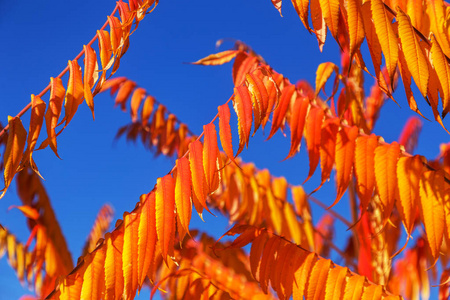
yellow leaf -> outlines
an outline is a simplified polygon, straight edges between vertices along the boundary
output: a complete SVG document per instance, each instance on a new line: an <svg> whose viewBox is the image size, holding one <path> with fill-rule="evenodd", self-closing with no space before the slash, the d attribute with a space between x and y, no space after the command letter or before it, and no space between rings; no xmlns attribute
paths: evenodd
<svg viewBox="0 0 450 300"><path fill-rule="evenodd" d="M431 40L432 44L431 49L431 56L433 61L433 65L436 71L437 76L440 82L441 90L441 94L443 109L442 115L445 116L450 110L450 87L449 83L450 79L450 69L448 61L434 35L431 35Z"/></svg>
<svg viewBox="0 0 450 300"><path fill-rule="evenodd" d="M325 300L340 299L344 291L345 281L349 271L346 267L335 266L334 268L330 270L326 283L325 294Z"/></svg>
<svg viewBox="0 0 450 300"><path fill-rule="evenodd" d="M409 18L400 8L397 8L398 31L400 40L402 45L402 49L404 53L407 65L419 89L425 98L427 94L427 89L429 77L428 66L425 55L424 55Z"/></svg>
<svg viewBox="0 0 450 300"><path fill-rule="evenodd" d="M141 214L139 210L139 213L135 212L131 213L124 213L124 240L122 256L122 264L124 280L124 289L123 293L124 299L132 299L136 293L138 285L138 248L139 218Z"/></svg>
<svg viewBox="0 0 450 300"><path fill-rule="evenodd" d="M444 191L444 177L440 171L425 171L422 175L420 182L420 198L419 205L421 217L426 230L426 238L430 247L431 253L434 260L433 265L435 264L439 256L439 252L443 238L445 223L445 219L442 194Z"/></svg>
<svg viewBox="0 0 450 300"><path fill-rule="evenodd" d="M348 0L347 4L348 6L347 10L348 14L348 26L350 42L350 57L353 57L354 54L363 41L364 39L364 30L362 17L361 10L362 5L361 0Z"/></svg>
<svg viewBox="0 0 450 300"><path fill-rule="evenodd" d="M308 12L309 0L291 0L293 5L295 9L306 29L310 32L311 32L311 28L309 27L308 16Z"/></svg>
<svg viewBox="0 0 450 300"><path fill-rule="evenodd" d="M106 251L105 266L104 264L105 272L105 300L121 299L124 286L124 280L122 266L122 256L124 240L123 230L116 230L111 233L107 233L105 236Z"/></svg>
<svg viewBox="0 0 450 300"><path fill-rule="evenodd" d="M394 82L394 75L397 63L398 57L398 49L397 38L393 30L392 25L388 17L382 1L380 0L371 0L371 8L373 21L376 33L386 60L386 65L388 72L391 84Z"/></svg>
<svg viewBox="0 0 450 300"><path fill-rule="evenodd" d="M327 25L330 30L331 33L336 40L338 40L338 31L339 9L339 0L319 0L323 16Z"/></svg>

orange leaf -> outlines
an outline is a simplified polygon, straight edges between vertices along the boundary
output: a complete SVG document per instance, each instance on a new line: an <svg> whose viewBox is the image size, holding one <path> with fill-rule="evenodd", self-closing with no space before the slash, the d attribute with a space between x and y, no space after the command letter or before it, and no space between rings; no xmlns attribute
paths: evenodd
<svg viewBox="0 0 450 300"><path fill-rule="evenodd" d="M207 194L214 193L219 187L220 174L219 167L219 163L220 155L217 142L217 134L213 122L203 126L204 137L203 160L203 166L205 175L207 190Z"/></svg>
<svg viewBox="0 0 450 300"><path fill-rule="evenodd" d="M111 67L113 60L111 57L113 54L109 32L105 30L97 30L98 39L99 43L100 58L102 66L102 70L103 72L102 77L104 77L105 72Z"/></svg>
<svg viewBox="0 0 450 300"><path fill-rule="evenodd" d="M251 96L254 112L255 121L254 125L254 129L253 136L260 126L261 122L265 117L267 113L269 99L267 98L269 97L264 83L261 78L252 73L253 74L247 74L246 77L247 87Z"/></svg>
<svg viewBox="0 0 450 300"><path fill-rule="evenodd" d="M160 245L162 255L167 266L167 255L173 256L174 237L175 225L174 212L175 208L174 189L173 177L169 174L161 178L157 178L156 197L156 227L157 235Z"/></svg>
<svg viewBox="0 0 450 300"><path fill-rule="evenodd" d="M69 76L68 85L65 98L65 121L64 129L69 123L75 114L77 110L79 105L82 103L84 95L84 89L83 87L81 70L76 60L68 62L70 74Z"/></svg>
<svg viewBox="0 0 450 300"><path fill-rule="evenodd" d="M234 58L237 57L235 56L241 52L237 50L228 50L219 53L213 54L210 55L197 61L192 63L192 64L203 65L221 65L230 61Z"/></svg>
<svg viewBox="0 0 450 300"><path fill-rule="evenodd" d="M420 0L408 0L410 1L406 1L406 11L411 20L412 25L420 31L421 31L423 23L424 15L425 3L424 3Z"/></svg>
<svg viewBox="0 0 450 300"><path fill-rule="evenodd" d="M23 214L24 216L28 218L36 221L39 217L39 211L34 208L28 205L24 205L20 206L13 205L9 207L9 209L16 208L20 210Z"/></svg>
<svg viewBox="0 0 450 300"><path fill-rule="evenodd" d="M265 76L264 81L268 95L268 102L267 106L266 113L262 121L262 125L264 129L269 119L270 114L279 106L279 101L281 93L279 86L280 85L281 85L284 78L281 74L276 73L272 75L274 76Z"/></svg>
<svg viewBox="0 0 450 300"><path fill-rule="evenodd" d="M309 278L307 286L307 293L305 296L306 299L323 299L324 297L326 282L331 265L331 260L327 259L319 259L312 269Z"/></svg>
<svg viewBox="0 0 450 300"><path fill-rule="evenodd" d="M318 0L320 1L320 5L324 19L329 29L334 38L338 41L338 30L339 8L339 0Z"/></svg>
<svg viewBox="0 0 450 300"><path fill-rule="evenodd" d="M143 88L138 88L134 90L131 100L131 114L132 122L136 122L138 117L137 116L138 110L140 105L142 101L146 95L146 90Z"/></svg>
<svg viewBox="0 0 450 300"><path fill-rule="evenodd" d="M247 87L243 86L239 86L234 89L233 107L238 117L238 131L240 140L239 147L236 156L243 150L244 145L248 145L250 134L252 122L252 104L250 96Z"/></svg>
<svg viewBox="0 0 450 300"><path fill-rule="evenodd" d="M256 69L258 65L258 61L257 57L252 56L246 53L241 51L236 57L233 67L232 73L235 86L238 86L245 80L246 74L251 72Z"/></svg>
<svg viewBox="0 0 450 300"><path fill-rule="evenodd" d="M360 299L362 296L364 289L364 284L366 280L365 276L354 275L349 277L348 278L347 283L345 287L344 296L344 300L348 300L347 299L351 300L356 299Z"/></svg>
<svg viewBox="0 0 450 300"><path fill-rule="evenodd" d="M333 63L329 62L326 62L319 65L316 72L316 87L315 92L316 96L325 85L325 84L328 80L333 72L334 71L337 77L339 71L338 67Z"/></svg>
<svg viewBox="0 0 450 300"><path fill-rule="evenodd" d="M105 266L105 296L104 296L106 300L121 299L124 286L124 281L122 267L122 254L123 250L124 238L123 231L119 230L116 230L111 233L107 233L105 236L106 251Z"/></svg>
<svg viewBox="0 0 450 300"><path fill-rule="evenodd" d="M33 152L38 139L43 122L46 106L45 102L41 100L41 98L32 94L31 97L31 105L32 103L31 111L31 116L30 123L29 132L27 140L27 148L24 155L22 163L23 166L29 163L34 172L35 172L40 176L39 172L35 163L32 157Z"/></svg>
<svg viewBox="0 0 450 300"><path fill-rule="evenodd" d="M80 299L100 299L104 294L105 287L105 283L104 266L106 253L103 247L92 253L88 254L85 258L86 269L83 278L83 284L81 290L81 294Z"/></svg>
<svg viewBox="0 0 450 300"><path fill-rule="evenodd" d="M121 44L122 36L123 35L122 31L122 27L118 18L113 16L108 16L108 21L110 28L110 35L111 47L114 54L116 54L116 51Z"/></svg>
<svg viewBox="0 0 450 300"><path fill-rule="evenodd" d="M291 0L293 5L295 9L306 29L310 32L311 32L311 28L309 27L308 16L308 12L309 0Z"/></svg>
<svg viewBox="0 0 450 300"><path fill-rule="evenodd" d="M230 110L228 104L224 104L218 107L219 117L219 127L220 131L219 132L221 144L224 151L230 160L232 160L236 165L236 162L234 158L232 144L232 140L230 124Z"/></svg>
<svg viewBox="0 0 450 300"><path fill-rule="evenodd" d="M373 22L375 29L377 35L383 52L385 57L389 78L391 83L395 82L393 80L398 58L398 45L397 38L394 32L390 21L385 10L383 2L380 0L371 0L371 7Z"/></svg>
<svg viewBox="0 0 450 300"><path fill-rule="evenodd" d="M280 293L278 293L280 299L288 298L292 295L293 285L295 284L294 279L294 270L296 262L295 259L293 259L298 251L297 245L289 244L284 247L289 249L285 253L284 257L280 257L285 261L282 268L278 267L279 271L280 281L281 285L279 291L280 289L284 296L280 297Z"/></svg>
<svg viewBox="0 0 450 300"><path fill-rule="evenodd" d="M432 44L431 49L431 55L434 67L435 67L436 73L441 85L441 95L443 106L443 113L442 111L443 118L450 110L450 87L449 83L450 79L450 68L447 59L444 54L441 48L434 35L431 35L431 40Z"/></svg>
<svg viewBox="0 0 450 300"><path fill-rule="evenodd" d="M328 272L329 274L326 282L325 295L324 299L327 300L334 299L338 298L341 299L344 290L346 278L349 272L348 268L344 267L336 266Z"/></svg>
<svg viewBox="0 0 450 300"><path fill-rule="evenodd" d="M271 0L273 5L274 5L274 6L278 11L279 12L281 17L282 17L281 9L282 3L282 1L280 0Z"/></svg>
<svg viewBox="0 0 450 300"><path fill-rule="evenodd" d="M128 80L126 77L115 77L117 78L108 79L102 86L100 92L104 92L109 89L111 89L110 93L111 95L112 96L124 82Z"/></svg>
<svg viewBox="0 0 450 300"><path fill-rule="evenodd" d="M322 9L321 9L319 0L311 0L310 5L312 23L317 40L318 40L319 46L320 51L322 51L326 39L327 29L326 25L325 20L323 17Z"/></svg>
<svg viewBox="0 0 450 300"><path fill-rule="evenodd" d="M293 100L297 98L297 94L296 92L295 85L290 84L282 90L282 92L280 102L276 109L274 110L271 130L269 136L267 140L271 138L281 126L283 123L285 119L286 115L286 113L290 104Z"/></svg>
<svg viewBox="0 0 450 300"><path fill-rule="evenodd" d="M444 199L442 194L445 186L444 177L441 170L439 171L427 171L423 172L420 182L420 198L419 205L421 217L424 225L425 226L426 238L430 247L431 254L434 260L433 265L435 264L438 258L443 238L445 223L445 217L443 203Z"/></svg>
<svg viewBox="0 0 450 300"><path fill-rule="evenodd" d="M418 143L418 138L423 125L421 120L416 116L410 116L405 124L401 134L399 138L399 144L404 146L406 152L411 153L413 152Z"/></svg>
<svg viewBox="0 0 450 300"><path fill-rule="evenodd" d="M441 46L444 53L447 57L450 57L450 43L448 35L448 31L446 23L446 14L447 16L446 6L442 0L430 0L426 2L427 10L429 14L430 22L430 26L429 30L435 34L438 41Z"/></svg>
<svg viewBox="0 0 450 300"><path fill-rule="evenodd" d="M411 76L412 76L408 68L406 60L402 51L401 52L400 50L399 55L398 65L402 79L407 99L410 109L416 112L422 116L423 117L422 113L419 110L411 88Z"/></svg>
<svg viewBox="0 0 450 300"><path fill-rule="evenodd" d="M146 126L152 113L154 109L155 102L155 98L149 95L145 99L141 114L142 125L145 126Z"/></svg>
<svg viewBox="0 0 450 300"><path fill-rule="evenodd" d="M261 261L260 268L259 276L261 288L266 295L268 291L269 278L269 274L271 273L271 270L274 266L274 261L276 257L277 250L280 244L281 240L276 236L272 236L267 242L264 248Z"/></svg>
<svg viewBox="0 0 450 300"><path fill-rule="evenodd" d="M157 236L156 229L156 214L155 193L151 192L141 200L142 206L138 231L138 251L137 255L138 271L138 286L141 288L145 280L148 271L155 258L155 252Z"/></svg>
<svg viewBox="0 0 450 300"><path fill-rule="evenodd" d="M39 149L45 148L48 144L58 158L60 158L57 152L57 145L55 128L56 128L61 113L65 91L64 87L60 78L56 78L50 77L50 93L49 106L45 115L45 118L48 138L40 145Z"/></svg>
<svg viewBox="0 0 450 300"><path fill-rule="evenodd" d="M398 7L397 8L398 34L402 45L402 49L405 56L407 65L419 89L425 98L427 94L428 79L429 79L428 65L425 56L417 38L414 29L411 24L409 17Z"/></svg>
<svg viewBox="0 0 450 300"><path fill-rule="evenodd" d="M281 243L277 250L276 258L271 269L270 279L272 287L277 293L279 299L286 299L287 297L284 293L284 289L281 288L281 282L285 274L281 273L287 261L290 262L290 258L287 255L290 250L291 250L290 243L286 241L281 241Z"/></svg>
<svg viewBox="0 0 450 300"><path fill-rule="evenodd" d="M321 165L322 173L321 180L321 184L312 192L315 192L321 188L321 187L330 176L335 160L335 152L337 135L340 123L339 118L333 118L331 119L327 119L323 124L321 131L321 141L322 141L320 149Z"/></svg>
<svg viewBox="0 0 450 300"><path fill-rule="evenodd" d="M349 127L344 127L338 132L336 142L336 174L337 196L334 202L331 207L338 203L338 202L345 192L347 188L351 178L352 172L353 162L355 150L355 141L358 136L358 128L355 126L348 128Z"/></svg>
<svg viewBox="0 0 450 300"><path fill-rule="evenodd" d="M20 164L23 154L27 137L27 133L22 124L20 118L16 117L12 117L8 116L9 130L7 142L5 150L4 159L5 164L4 167L4 179L5 187L1 191L0 199L4 196Z"/></svg>
<svg viewBox="0 0 450 300"><path fill-rule="evenodd" d="M362 5L361 0L348 0L347 5L348 21L348 25L350 49L350 57L352 58L354 54L363 41L365 36L361 11L361 7Z"/></svg>
<svg viewBox="0 0 450 300"><path fill-rule="evenodd" d="M98 70L97 57L95 51L89 46L83 45L85 54L84 61L84 75L83 79L84 85L84 97L86 100L86 102L92 113L94 119L95 119L94 112L94 108L93 95L91 90L95 83L98 79Z"/></svg>
<svg viewBox="0 0 450 300"><path fill-rule="evenodd" d="M203 208L209 210L206 204L206 198L207 194L206 187L206 182L203 164L203 147L200 141L196 140L189 145L189 158L192 177L193 189L196 198L199 202ZM196 207L199 214L201 217L201 211Z"/></svg>
<svg viewBox="0 0 450 300"><path fill-rule="evenodd" d="M394 142L390 145L380 145L375 149L374 164L376 184L382 207L383 213L383 226L387 222L394 206L397 190L397 162L401 151L397 142Z"/></svg>
<svg viewBox="0 0 450 300"><path fill-rule="evenodd" d="M303 132L306 119L308 113L310 108L309 99L305 97L297 97L294 103L293 107L290 121L291 137L291 145L290 150L288 156L284 159L287 159L295 155L300 149L302 136L303 136Z"/></svg>
<svg viewBox="0 0 450 300"><path fill-rule="evenodd" d="M130 80L126 80L120 87L116 96L115 103L115 107L120 104L123 111L126 111L126 107L125 104L132 92L136 86L136 83Z"/></svg>
<svg viewBox="0 0 450 300"><path fill-rule="evenodd" d="M365 287L364 292L361 299L364 300L375 300L386 299L382 297L383 291L383 287L381 286L370 285L370 286Z"/></svg>
<svg viewBox="0 0 450 300"><path fill-rule="evenodd" d="M260 274L260 270L261 256L262 254L269 237L266 232L267 231L263 231L259 236L255 238L252 244L250 251L250 265L253 276L256 280L260 281L259 274Z"/></svg>
<svg viewBox="0 0 450 300"><path fill-rule="evenodd" d="M312 108L309 113L307 117L305 134L305 138L307 146L309 158L309 171L308 176L303 183L303 184L311 178L315 171L319 162L320 154L321 135L320 133L324 117L324 112L322 108Z"/></svg>
<svg viewBox="0 0 450 300"><path fill-rule="evenodd" d="M175 201L177 213L182 227L190 236L189 229L189 225L191 217L192 210L191 193L192 193L191 189L192 184L191 179L191 173L190 168L189 161L186 157L182 157L176 161L176 174L175 197Z"/></svg>
<svg viewBox="0 0 450 300"><path fill-rule="evenodd" d="M412 157L403 157L399 158L397 166L398 189L399 195L396 202L396 206L409 238L412 232L415 220L416 213L416 209L419 204L419 183L423 169L423 163L420 156L416 156Z"/></svg>
<svg viewBox="0 0 450 300"><path fill-rule="evenodd" d="M293 290L293 299L303 299L303 297L306 293L306 286L312 269L318 260L317 255L313 252L308 254L306 258L302 257L300 263L300 267L296 270L294 275L295 279Z"/></svg>
<svg viewBox="0 0 450 300"><path fill-rule="evenodd" d="M136 293L138 285L138 243L139 233L140 213L124 213L124 241L122 257L123 266L124 286L124 297L127 299L131 299Z"/></svg>
<svg viewBox="0 0 450 300"><path fill-rule="evenodd" d="M294 211L292 206L284 202L283 206L283 210L284 220L286 221L292 241L297 244L301 244L302 240L302 231L301 224L300 224Z"/></svg>
<svg viewBox="0 0 450 300"><path fill-rule="evenodd" d="M370 5L367 1L362 7L361 11L365 34L373 64L375 71L375 75L377 79L378 84L381 90L391 97L388 88L387 84L383 75L380 68L382 59L382 48L375 29L372 19L373 19Z"/></svg>

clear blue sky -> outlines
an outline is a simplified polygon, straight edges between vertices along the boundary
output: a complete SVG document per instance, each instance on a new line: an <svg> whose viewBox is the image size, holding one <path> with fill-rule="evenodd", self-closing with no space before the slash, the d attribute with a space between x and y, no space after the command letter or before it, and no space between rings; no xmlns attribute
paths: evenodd
<svg viewBox="0 0 450 300"><path fill-rule="evenodd" d="M319 52L315 36L308 34L295 12L290 1L284 0L282 19L269 0L191 1L162 1L152 14L147 15L131 38L130 48L122 60L117 76L126 76L135 81L163 103L195 132L200 133L203 125L209 122L217 112L217 106L226 102L232 93L231 65L212 67L195 66L182 63L194 61L216 51L215 41L222 38L234 38L244 41L265 58L272 67L295 82L299 79L305 79L314 84L316 67L324 61L332 61L339 65L339 49L330 34L323 53ZM98 211L105 202L111 204L115 210L115 219L121 218L123 212L132 210L140 195L152 189L158 176L166 175L175 161L164 157L155 158L138 143L134 145L123 140L113 142L117 129L130 121L130 116L113 107L113 101L107 93L94 98L96 118L94 123L87 105L82 105L71 123L58 140L60 160L48 149L35 153L34 157L41 173L46 180L45 185L75 261L79 255ZM50 76L55 77L95 34L115 6L115 1L48 1L0 1L0 27L3 37L0 49L0 122L7 123L7 115L16 115L30 100L30 94L37 94L48 84ZM301 184L308 173L308 160L304 149L293 159L280 163L289 152L289 140L279 133L270 141L266 142L261 132L251 140L249 149L241 155L246 162L253 161L259 169L268 168L276 176L284 175L291 184ZM410 112L400 84L396 96L401 108L389 101L382 110L383 116L374 131L388 142L396 140ZM28 234L24 219L17 210L7 211L9 206L20 203L13 185L0 202L0 223L26 241ZM448 136L437 124L425 121L417 152L433 159L438 152L439 143L448 141ZM0 299L15 299L28 292L18 283L14 273L3 258L0 263ZM197 216L193 216L193 227L207 228L210 233L217 236L225 232L227 223L223 218L206 217L207 224L202 223ZM335 196L335 186L331 183L315 195L324 202L331 205ZM342 224L337 223L337 243L342 246L346 241ZM347 216L348 200L345 196L335 208ZM318 175L304 187L308 193L318 186ZM419 106L427 117L431 117L430 110L418 96ZM313 206L316 221L323 210ZM372 78L366 77L368 87L373 83ZM29 113L23 119L27 129ZM233 45L228 42L221 50ZM144 293L141 297L146 299L149 295Z"/></svg>

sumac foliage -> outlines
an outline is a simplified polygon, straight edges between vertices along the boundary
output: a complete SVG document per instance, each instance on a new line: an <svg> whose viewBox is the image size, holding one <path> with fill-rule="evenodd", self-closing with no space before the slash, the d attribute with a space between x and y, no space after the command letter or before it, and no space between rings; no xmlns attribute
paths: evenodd
<svg viewBox="0 0 450 300"><path fill-rule="evenodd" d="M340 62L324 62L318 65L314 82L299 80L295 84L243 42L237 40L233 48L208 55L192 63L194 68L232 63L232 85L228 99L217 100L216 111L197 133L180 120L165 101L152 95L151 87L142 87L127 74L109 78L120 71L120 61L132 44L132 34L157 5L159 1L131 0L127 3L121 0L91 41L76 58L68 61L67 68L37 95L32 94L30 102L20 114L7 120L8 125L0 131L0 145L4 150L0 163L4 178L3 197L12 183L22 204L10 206L25 215L30 233L28 241L22 243L4 223L0 228L0 255L5 254L20 281L30 286L38 299L133 299L145 287L150 287L153 295L159 290L162 297L178 299L273 299L408 299L429 298L431 282L436 282L440 299L447 299L449 294L450 196L450 145L441 144L437 158L412 153L419 144L427 109L415 98L423 98L435 120L446 132L444 120L450 109L450 67L449 4L443 1L321 0L291 0L293 6L305 28L316 37L321 52L330 33L339 47ZM130 122L117 130L117 138L124 137L172 161L171 171L164 170L148 190L135 201L110 230L114 210L106 203L100 210L78 260L74 263L57 219L34 158L38 151L49 147L59 159L58 139L67 133L66 127L76 119L79 106L85 102L94 118L94 103L99 93L110 93L116 106L129 113ZM286 160L294 159L303 147L308 156L301 162L308 174L295 183L242 159L240 155L252 146L252 137L262 131L270 141L283 132L289 145L278 149ZM401 100L404 92L396 90L401 80L408 105L413 112L396 141L388 142L374 130L385 102ZM221 214L234 226L217 240L191 226L193 213L204 219L204 214ZM319 200L314 195L330 184L334 182L335 196ZM335 230L337 221L349 228L346 240L337 240ZM348 201L349 221L335 208ZM312 204L321 207L323 215L313 217ZM277 12L282 13L282 1L271 1ZM369 92L364 78L375 79ZM67 83L60 78L68 71ZM362 45L368 45L368 53L362 50ZM305 187L315 181L314 188Z"/></svg>

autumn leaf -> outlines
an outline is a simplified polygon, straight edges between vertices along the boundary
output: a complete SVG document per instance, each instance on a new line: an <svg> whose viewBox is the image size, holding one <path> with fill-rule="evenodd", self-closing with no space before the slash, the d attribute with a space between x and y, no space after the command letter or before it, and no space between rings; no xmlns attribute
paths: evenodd
<svg viewBox="0 0 450 300"><path fill-rule="evenodd" d="M32 170L42 177L39 172L35 163L32 157L33 152L42 127L46 106L45 102L41 100L41 98L35 95L31 95L31 114L29 132L27 140L27 148L24 155L23 159L21 163L22 167L30 164Z"/></svg>
<svg viewBox="0 0 450 300"><path fill-rule="evenodd" d="M338 202L345 192L351 179L354 156L355 148L355 141L358 136L358 128L355 126L348 128L347 127L343 128L338 132L336 140L336 174L337 194L335 202L331 206L331 207L338 203Z"/></svg>
<svg viewBox="0 0 450 300"><path fill-rule="evenodd" d="M175 203L174 184L172 176L169 174L162 178L158 178L157 182L156 193L156 230L158 239L160 243L161 251L164 260L167 265L167 255L173 256L174 237L175 229L175 221L174 217Z"/></svg>
<svg viewBox="0 0 450 300"><path fill-rule="evenodd" d="M300 150L301 141L307 116L310 108L309 99L304 97L299 97L295 100L294 104L290 122L291 134L291 144L288 156L285 159L291 158L293 156Z"/></svg>
<svg viewBox="0 0 450 300"><path fill-rule="evenodd" d="M396 202L396 206L404 225L409 238L412 232L416 215L416 208L419 204L419 184L423 169L423 164L421 156L415 156L413 157L400 157L398 161L397 168L398 188L399 196Z"/></svg>
<svg viewBox="0 0 450 300"><path fill-rule="evenodd" d="M50 94L49 105L47 111L45 115L45 119L48 138L40 145L39 149L45 148L48 144L57 157L60 158L58 154L57 149L56 133L55 129L57 126L59 117L61 113L65 92L64 87L60 78L54 78L50 77Z"/></svg>
<svg viewBox="0 0 450 300"><path fill-rule="evenodd" d="M220 65L228 62L235 58L238 53L239 55L239 51L235 50L229 50L214 54L210 55L197 61L192 63L192 64L203 65Z"/></svg>
<svg viewBox="0 0 450 300"><path fill-rule="evenodd" d="M430 247L431 253L433 260L432 265L434 265L438 258L444 232L445 217L444 212L442 192L445 190L443 189L444 183L444 177L441 172L429 171L422 172L419 188L420 194L419 200L421 218L425 227L426 234L426 238Z"/></svg>
<svg viewBox="0 0 450 300"><path fill-rule="evenodd" d="M232 140L230 124L230 110L228 104L224 104L218 107L219 119L219 126L220 132L219 130L220 139L223 150L231 161L233 161L236 165L236 162L234 158L232 144Z"/></svg>
<svg viewBox="0 0 450 300"><path fill-rule="evenodd" d="M190 235L189 230L189 226L192 210L192 206L191 197L192 189L191 174L189 161L186 157L182 157L176 161L177 172L176 172L175 195L175 200L177 215L179 221L182 228Z"/></svg>
<svg viewBox="0 0 450 300"><path fill-rule="evenodd" d="M141 288L147 275L147 272L154 260L157 235L156 228L156 214L155 193L149 193L142 198L142 212L140 218L138 232L138 256L137 260L138 266L138 282L139 288Z"/></svg>
<svg viewBox="0 0 450 300"><path fill-rule="evenodd" d="M95 119L94 110L93 94L91 90L95 83L98 79L98 70L97 57L95 51L89 46L83 46L85 54L84 63L84 75L83 79L84 85L84 97L86 100L86 102L92 113L94 119Z"/></svg>
<svg viewBox="0 0 450 300"><path fill-rule="evenodd" d="M315 171L319 162L320 155L321 135L320 133L324 117L324 113L323 109L319 108L312 108L309 113L307 117L305 134L305 138L308 151L309 159L309 172L307 177L304 181L303 184L311 178Z"/></svg>
<svg viewBox="0 0 450 300"><path fill-rule="evenodd" d="M16 117L12 117L8 116L9 131L4 157L5 164L4 169L4 181L5 187L1 191L0 199L4 196L19 166L22 159L24 149L27 137L27 133L21 122L20 118Z"/></svg>
<svg viewBox="0 0 450 300"><path fill-rule="evenodd" d="M293 5L295 9L306 29L310 32L311 32L311 28L309 27L308 16L308 12L309 0L291 0Z"/></svg>
<svg viewBox="0 0 450 300"><path fill-rule="evenodd" d="M325 43L327 31L327 29L324 17L323 18L323 13L320 4L320 0L311 0L310 3L310 7L312 23L317 40L318 40L319 46L320 51L322 51Z"/></svg>
<svg viewBox="0 0 450 300"><path fill-rule="evenodd" d="M331 33L336 40L338 40L338 27L339 11L339 7L340 5L339 0L319 0L320 2L320 6L322 11L323 17Z"/></svg>
<svg viewBox="0 0 450 300"><path fill-rule="evenodd" d="M407 65L419 89L425 98L427 94L428 79L429 79L428 65L425 56L417 38L415 32L407 15L399 8L397 9L398 31L399 37L402 45L402 49L404 53Z"/></svg>
<svg viewBox="0 0 450 300"><path fill-rule="evenodd" d="M79 105L82 103L84 95L84 90L82 80L81 68L79 66L76 60L68 62L70 72L69 77L64 106L65 108L65 123L64 128L69 124L75 114L77 110Z"/></svg>
<svg viewBox="0 0 450 300"><path fill-rule="evenodd" d="M390 21L388 17L382 1L380 0L371 0L371 7L373 22L375 29L377 35L384 55L386 60L386 65L391 84L393 82L394 74L398 58L398 52L397 39L394 32Z"/></svg>
<svg viewBox="0 0 450 300"><path fill-rule="evenodd" d="M251 98L249 93L247 87L243 86L239 86L234 89L233 107L238 117L238 131L240 140L239 147L236 156L241 152L245 145L249 146L248 145L248 141L249 141L252 122L252 107Z"/></svg>
<svg viewBox="0 0 450 300"><path fill-rule="evenodd" d="M348 28L350 40L350 57L352 58L356 51L363 41L365 35L361 11L361 7L362 5L361 0L348 0L348 5L347 9L348 17Z"/></svg>
<svg viewBox="0 0 450 300"><path fill-rule="evenodd" d="M380 145L375 149L374 164L376 184L377 189L381 202L383 214L383 226L387 222L394 206L397 189L397 162L399 157L400 151L398 143L394 142L392 144Z"/></svg>

